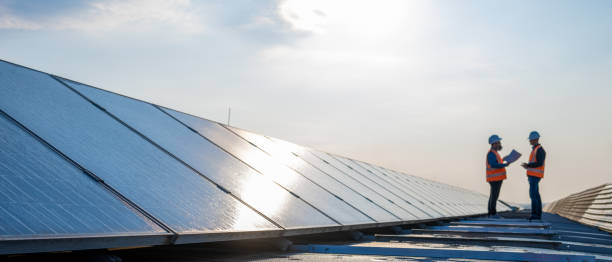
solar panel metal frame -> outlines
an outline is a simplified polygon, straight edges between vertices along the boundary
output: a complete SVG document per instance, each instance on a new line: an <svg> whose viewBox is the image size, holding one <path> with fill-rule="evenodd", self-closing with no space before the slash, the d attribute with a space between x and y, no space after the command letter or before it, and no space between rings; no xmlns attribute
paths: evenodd
<svg viewBox="0 0 612 262"><path fill-rule="evenodd" d="M135 204L133 204L135 208L140 210L149 217L154 220L165 229L173 234L170 238L170 243L175 244L202 242L222 241L239 239L243 239L267 237L277 237L282 235L282 230L278 229L268 230L249 230L233 231L227 230L223 232L199 232L178 234L166 224ZM14 64L15 63L6 62L6 63L26 70L30 70L39 74L46 75L51 79L54 79L61 83L57 78L57 76L52 75L29 68ZM100 181L105 181L96 175L91 171L83 167L72 159L74 163L79 165L84 172L94 177ZM66 158L71 159L71 158L47 142L48 145L54 148L54 150L66 157ZM134 203L126 197L124 197L127 202ZM301 230L298 232L311 232L308 230ZM34 132L30 130L31 134L35 134ZM111 187L109 186L114 191L119 192ZM136 247L140 243L135 243ZM98 108L103 111L103 108ZM7 115L9 113L3 112ZM40 138L37 134L36 136Z"/></svg>
<svg viewBox="0 0 612 262"><path fill-rule="evenodd" d="M332 186L341 186L353 192L353 189L347 186L340 181L331 176L317 167L304 160L294 153L288 152L283 152L283 153L300 161L308 166L312 172L318 172L322 175L324 179L328 179L332 181L332 184L337 182L337 185L329 185ZM269 152L262 147L262 145L245 137L245 134L240 132L250 132L233 127L230 127L223 125L224 127L233 132L244 139L253 144L260 149L265 152L274 157L273 153ZM343 197L336 193L333 194L338 195L348 204L353 206L361 212L370 217L377 223L396 222L401 220L397 218L391 220L383 221L378 221L369 215L368 212L360 210L358 206L348 203L349 197ZM264 136L253 133L249 135L259 136L264 139L269 143L268 146L280 146L279 143ZM370 201L372 205L379 209L379 211L386 212L392 217L394 216L383 208ZM353 193L360 196L365 202L369 199L361 195L356 191ZM287 165L289 167L296 171L296 172L301 173L306 176L303 172L292 167ZM334 192L333 188L328 188L329 192ZM315 180L320 179L312 177L311 180ZM322 186L324 185L319 182Z"/></svg>
<svg viewBox="0 0 612 262"><path fill-rule="evenodd" d="M136 132L150 140L153 143L160 148L204 178L208 180L240 201L279 227L284 230L295 230L302 231L312 229L314 226L302 226L284 227L276 222L270 217L259 211L255 206L248 204L249 200L244 200L238 195L234 194L232 188L225 187L219 182L214 179L209 177L197 168L173 153L157 142L143 133L144 131L134 126L130 125L127 120L120 120L123 122ZM181 123L157 106L140 100L127 97L119 96L128 100L150 106L163 117L168 117L168 122L176 122L177 127L185 128L186 132L188 129ZM82 84L84 88L98 89L100 92L104 92L110 95L114 93L86 85ZM209 141L207 138L197 135L200 140L211 143L212 146L217 147L217 145ZM226 152L223 148L219 148L220 151L225 153L229 157L233 159L234 156ZM109 108L105 108L108 114L113 114L113 116L122 119L119 117L108 111L115 111ZM317 226L317 228L334 228L338 226L327 227L329 226ZM87 97L87 94L80 93L81 95L86 97L87 100L92 99L91 97ZM102 107L97 101L89 100L93 103L95 103ZM292 192L288 191L287 196L292 197ZM239 159L235 159L236 162L242 163ZM295 198L296 201L303 201L299 198ZM191 130L187 134L195 134ZM283 188L279 185L279 189L286 190ZM251 167L243 166L249 169ZM258 176L262 174L253 174ZM74 91L78 92L80 91L76 90ZM253 172L257 172L254 169ZM271 183L275 183L272 180Z"/></svg>
<svg viewBox="0 0 612 262"><path fill-rule="evenodd" d="M133 246L162 245L170 243L174 235L171 231L153 217L85 168L61 152L50 144L0 108L0 117L5 119L12 123L20 129L34 140L40 143L42 147L46 147L60 158L63 158L70 165L83 172L83 176L88 176L95 181L111 195L117 198L132 210L161 228L164 232L145 234L143 233L131 235L121 234L68 234L53 236L46 235L42 236L30 236L22 237L14 236L10 237L4 236L0 236L0 255L55 251L62 250L76 250ZM30 70L34 70L2 60L1 61L12 65Z"/></svg>
<svg viewBox="0 0 612 262"><path fill-rule="evenodd" d="M345 205L351 209L355 209L342 201L342 200L325 189L315 182L299 173L296 172L282 164L277 162L271 157L254 145L243 139L229 130L225 129L220 123L169 108L161 107L163 109L168 113L176 117L174 114L181 114L181 117L188 117L203 123L209 124L218 130L223 130L222 132L229 135L229 137L225 137L241 143L252 149L251 152L258 153L265 158L267 162L272 163L276 166L295 174L299 178L307 183L311 183L316 188L321 189L323 193L327 193L332 197L327 200L340 200L344 206ZM232 152L224 146L219 144L219 142L207 135L197 131L197 127L194 127L180 119L177 118L177 121L190 128L212 142L218 145L232 155L233 155L255 170L265 175L267 175L265 170L261 170L241 157ZM294 193L303 199L321 212L334 220L342 228L361 228L366 225L373 224L372 222L364 223L348 223L342 224L341 222L334 218L323 209L310 202L302 196L301 196L295 192ZM289 187L288 190L293 192Z"/></svg>
<svg viewBox="0 0 612 262"><path fill-rule="evenodd" d="M406 190L410 190L411 191L417 195L420 195L415 191L414 191L413 187L400 180L396 180L394 177L390 177L382 170L377 167L377 166L366 163L361 161L354 160L352 160L358 164L362 165L366 165L377 172L384 174L383 176L378 176L381 178L386 180L390 183L392 184L396 183L401 184L404 186L402 188Z"/></svg>
<svg viewBox="0 0 612 262"><path fill-rule="evenodd" d="M378 183L382 182L381 186L383 186L389 190L393 189L392 192L397 195L404 198L417 199L405 191L405 189L412 189L412 185L405 184L405 186L401 188L397 187L396 184L386 178L388 177L378 175L364 168L355 161L351 159L335 155L331 155L346 165L349 165L359 173L360 173L364 176L366 176L368 172L378 179ZM434 203L438 207L444 208L448 213L441 215L444 217L449 217L449 215L457 215L457 213L450 211L448 207L444 206L442 202ZM445 201L436 195L433 195L440 201ZM422 189L422 187L416 187Z"/></svg>
<svg viewBox="0 0 612 262"><path fill-rule="evenodd" d="M391 207L399 209L406 212L390 200L376 191L363 184L362 183L330 163L320 158L311 151L313 150L296 145L294 145L304 152L298 152L294 151L293 152L296 156L327 174L334 177L338 180L347 183L346 179L353 180L353 185L347 184L345 186L352 187L357 186L369 192L358 191L362 196L377 204L378 205L401 220L401 219L398 215L393 213L394 210L384 204L393 203ZM274 138L268 138L278 143L285 143L293 145L292 143Z"/></svg>
<svg viewBox="0 0 612 262"><path fill-rule="evenodd" d="M380 167L380 168L396 174L399 176L403 177L405 179L417 179L423 181L427 181L427 180L421 177L404 173L389 169L388 168ZM488 202L488 195L481 194L477 194L474 192L469 192L469 195L473 195L475 197L480 197L484 204ZM501 211L506 211L510 210L503 202L499 201L498 203ZM486 206L485 204L483 212L477 214L487 213L486 212Z"/></svg>
<svg viewBox="0 0 612 262"><path fill-rule="evenodd" d="M414 211L409 211L412 215L418 217L418 216L412 213L416 211L431 217L430 210L425 211L420 207L412 203L419 200L406 193L401 190L397 189L392 185L386 184L386 181L382 180L377 176L373 174L371 174L375 176L370 176L367 171L360 166L347 162L349 160L343 157L333 154L325 152L320 152L321 156L328 156L339 164L349 169L354 174L361 179L366 179L363 181L368 181L385 192L391 195L395 198L399 200L398 202L403 204L407 204L410 208L416 210Z"/></svg>
<svg viewBox="0 0 612 262"><path fill-rule="evenodd" d="M448 199L452 199L444 192L440 190L436 191L432 191L432 184L429 183L429 181L419 180L421 179L415 179L414 177L403 174L396 172L389 172L395 174L399 176L403 176L405 177L400 177L400 180L396 180L402 183L404 183L413 182L418 183L422 186L416 187L414 187L422 193L420 194L426 195L433 196L439 201L447 201ZM442 203L448 204L448 202L444 202ZM459 213L462 214L464 213Z"/></svg>
<svg viewBox="0 0 612 262"><path fill-rule="evenodd" d="M282 230L231 231L200 233L184 233L178 234L169 227L125 197L122 197L134 208L163 228L168 233L149 235L134 235L78 236L72 237L68 236L48 237L21 239L7 239L0 237L0 253L5 252L25 253L64 250L70 250L135 246L172 244L204 242L259 238L288 236L356 229L401 225L426 221L436 221L437 217L421 220L402 220L391 222L346 225L312 228L305 228ZM1 62L5 62L19 67L45 74L59 81L60 77L9 62L0 59ZM73 161L73 164L78 165L84 172L93 177L98 176ZM47 146L53 148L56 152L64 157L69 158L46 141ZM108 189L121 196L122 195L107 184ZM28 130L30 134L42 140L42 138ZM0 114L13 118L1 110ZM98 177L100 184L105 182ZM370 164L361 162L372 167L377 167ZM471 191L469 195L476 197ZM76 82L66 78L61 78ZM380 170L385 169L380 166ZM159 107L158 105L152 104L154 106ZM465 214L469 216L474 214Z"/></svg>
<svg viewBox="0 0 612 262"><path fill-rule="evenodd" d="M438 202L435 205L444 209L448 212L447 216L449 214L453 216L460 216L464 214L463 211L453 206L448 202L452 199L447 195L445 191L441 190L434 190L435 184L427 181L420 180L416 181L423 186L418 186L413 188L421 191L421 194L429 196L429 198L434 199ZM397 180L398 183L407 183L401 180Z"/></svg>

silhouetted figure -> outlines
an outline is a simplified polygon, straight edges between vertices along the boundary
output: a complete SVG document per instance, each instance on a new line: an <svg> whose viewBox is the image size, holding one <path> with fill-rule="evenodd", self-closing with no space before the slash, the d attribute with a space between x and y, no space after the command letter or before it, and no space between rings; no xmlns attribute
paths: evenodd
<svg viewBox="0 0 612 262"><path fill-rule="evenodd" d="M498 218L496 210L496 205L499 195L501 189L502 183L506 178L506 171L505 167L509 165L508 163L504 163L498 151L502 149L501 138L497 135L493 135L489 137L489 143L491 147L487 155L486 162L486 180L490 185L490 195L488 205L488 216Z"/></svg>
<svg viewBox="0 0 612 262"><path fill-rule="evenodd" d="M530 187L529 188L529 193L531 200L531 215L529 220L540 220L542 215L542 204L539 192L539 183L544 175L546 152L539 143L540 134L536 131L532 131L529 136L529 140L532 147L532 151L529 159L529 163L523 163L521 166L525 168Z"/></svg>

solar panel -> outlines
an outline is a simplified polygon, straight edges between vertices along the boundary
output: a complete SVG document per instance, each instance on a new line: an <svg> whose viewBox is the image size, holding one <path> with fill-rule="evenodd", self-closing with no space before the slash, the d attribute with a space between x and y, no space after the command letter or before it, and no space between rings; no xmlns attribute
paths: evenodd
<svg viewBox="0 0 612 262"><path fill-rule="evenodd" d="M415 184L406 183L400 180L396 180L385 173L376 172L376 169L371 169L375 171L370 170L370 174L383 180L382 183L399 194L401 194L404 192L410 192L408 196L420 196L421 200L430 200L432 205L428 207L437 211L447 211L442 215L447 216L459 215L462 214L456 211L453 207L449 206L447 202L448 198L444 198L441 192L436 191L438 194L432 194L428 196L421 193L416 193L412 190L418 190L427 191L430 189L431 185L424 183L420 187ZM365 170L357 163L353 160L347 159L345 161L350 164L353 163L358 170Z"/></svg>
<svg viewBox="0 0 612 262"><path fill-rule="evenodd" d="M416 199L398 188L392 183L386 181L370 171L369 172L365 169L351 160L343 157L333 155L329 155L334 158L354 171L361 176L387 190L392 194L402 199L410 205L412 209L415 209L421 212L433 213L432 207L428 209L421 205L419 203ZM436 212L442 211L444 210L436 207ZM449 214L443 214L443 216L447 216Z"/></svg>
<svg viewBox="0 0 612 262"><path fill-rule="evenodd" d="M384 172L387 174L399 184L410 185L410 189L415 191L415 193L420 195L423 197L428 199L433 202L438 206L435 207L443 207L439 210L446 210L446 215L449 216L453 215L455 216L459 215L463 215L463 212L459 209L455 207L451 207L451 204L454 200L446 195L446 193L441 191L443 190L435 187L436 186L427 182L429 181L414 179L410 176L397 172Z"/></svg>
<svg viewBox="0 0 612 262"><path fill-rule="evenodd" d="M404 176L408 179L420 181L425 184L430 186L428 187L430 194L439 194L445 199L447 203L450 202L456 201L460 198L454 194L453 195L451 191L447 190L445 186L440 183L421 178L417 176ZM479 213L476 211L470 212L468 208L462 207L457 209L463 214L474 214L474 212Z"/></svg>
<svg viewBox="0 0 612 262"><path fill-rule="evenodd" d="M202 242L284 236L394 225L428 219L485 213L488 196L359 161L325 153L218 123L12 64L0 60L0 254ZM500 211L510 210L506 205L497 205Z"/></svg>
<svg viewBox="0 0 612 262"><path fill-rule="evenodd" d="M202 135L221 147L247 164L286 188L326 214L340 224L344 225L370 223L374 223L372 220L313 182L278 162L248 142L217 123L168 109L163 109L173 116Z"/></svg>
<svg viewBox="0 0 612 262"><path fill-rule="evenodd" d="M480 207L474 212L481 213L486 213L487 211L488 195L487 196L480 194L476 194L473 192L469 192L469 193L465 195L470 195L474 196L474 199L470 201L472 203L478 207ZM408 181L428 181L418 176L410 175L391 170L383 168L385 170L396 175L400 179ZM504 205L500 205L500 209L498 210L510 210Z"/></svg>
<svg viewBox="0 0 612 262"><path fill-rule="evenodd" d="M292 168L301 174L316 182L320 185L341 198L346 202L378 222L382 222L399 221L399 219L367 199L354 190L341 183L342 182L323 172L292 153L290 149L266 137L240 129L225 126L262 150L268 153L278 161Z"/></svg>
<svg viewBox="0 0 612 262"><path fill-rule="evenodd" d="M453 190L449 188L443 186L439 183L428 181L431 183L429 187L431 192L436 192L440 197L445 204L451 206L457 214L461 215L472 214L467 206L463 206L461 202L461 198L455 194Z"/></svg>
<svg viewBox="0 0 612 262"><path fill-rule="evenodd" d="M154 146L150 143L65 86L48 75L2 62L0 68L3 75L0 79L3 94L0 98L0 108L69 157L95 174L112 187L175 231L184 234L200 234L220 232L267 230L278 230L279 228L243 204Z"/></svg>
<svg viewBox="0 0 612 262"><path fill-rule="evenodd" d="M468 201L470 199L470 195L462 191L457 187L452 186L441 183L436 183L441 189L448 193L450 197L452 202L459 207L461 211L462 211L466 214L472 214L480 212L475 206Z"/></svg>
<svg viewBox="0 0 612 262"><path fill-rule="evenodd" d="M412 205L405 200L388 191L387 189L373 182L347 166L337 160L327 153L321 152L314 150L310 150L314 155L338 169L345 174L350 176L354 179L358 181L362 184L373 190L385 198L393 204L401 208L395 211L403 210L403 214L399 214L402 219L407 220L411 220L420 219L423 218L418 215L423 213L423 211L417 209Z"/></svg>
<svg viewBox="0 0 612 262"><path fill-rule="evenodd" d="M363 196L399 219L404 220L415 217L403 209L371 188L350 176L333 166L319 158L307 149L297 145L281 140L273 138L269 138L277 143L281 144L286 148L290 148L292 153L293 153L308 163L316 167L332 177L358 192Z"/></svg>
<svg viewBox="0 0 612 262"><path fill-rule="evenodd" d="M462 213L458 211L454 208L448 206L448 198L445 198L442 192L438 192L434 190L432 185L422 180L414 179L408 176L403 176L403 179L396 179L397 183L406 185L417 194L426 199L432 203L432 207L441 212L443 212L444 216L453 216L462 215Z"/></svg>
<svg viewBox="0 0 612 262"><path fill-rule="evenodd" d="M55 236L121 235L130 234L137 235L166 234L167 232L153 222L131 208L97 182L8 119L0 113L0 193L0 240L38 238L42 236Z"/></svg>
<svg viewBox="0 0 612 262"><path fill-rule="evenodd" d="M435 200L422 194L419 189L414 188L423 185L419 185L412 183L407 183L396 178L394 175L377 168L378 167L361 162L359 162L360 165L365 166L374 173L372 174L387 182L392 185L400 188L404 192L412 199L416 199L412 203L422 209L427 211L431 213L436 213L440 216L448 216L450 213L443 213L444 209L439 208L432 202Z"/></svg>
<svg viewBox="0 0 612 262"><path fill-rule="evenodd" d="M206 139L189 129L153 105L67 80L63 81L94 102L123 121L130 126L196 170L203 176L224 188L284 228L298 228L323 226L333 224L331 220L266 177L256 172L245 164Z"/></svg>

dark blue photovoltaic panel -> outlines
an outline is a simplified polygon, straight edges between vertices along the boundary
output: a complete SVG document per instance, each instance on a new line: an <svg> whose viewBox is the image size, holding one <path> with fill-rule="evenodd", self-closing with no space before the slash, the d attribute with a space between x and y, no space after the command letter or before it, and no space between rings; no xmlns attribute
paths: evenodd
<svg viewBox="0 0 612 262"><path fill-rule="evenodd" d="M366 175L377 183L383 186L395 194L405 199L415 199L411 197L420 195L409 191L416 185L406 185L401 187L398 184L391 181L385 176L379 173L370 171L364 168L353 160L337 156L336 158L345 164L350 166L360 173ZM449 216L458 215L453 209L445 205L444 200L441 196L437 195L431 195L427 196L422 196L421 200L431 200L431 205L426 207L430 209L434 209L438 212L442 212L443 216ZM405 192L409 192L411 194L406 194ZM425 208L422 205L421 208Z"/></svg>
<svg viewBox="0 0 612 262"><path fill-rule="evenodd" d="M450 191L453 198L459 198L466 199L465 202L474 207L473 211L468 214L487 213L488 196L464 189L462 188L454 187L450 185L424 179L424 178L416 176L407 176L410 177L426 181L436 184L438 188L443 190L448 188L453 189ZM503 203L498 202L497 210L504 211L510 211L511 209Z"/></svg>
<svg viewBox="0 0 612 262"><path fill-rule="evenodd" d="M453 201L453 199L447 198L442 195L441 192L437 192L438 194L432 196L423 193L422 187L426 187L428 185L424 185L415 183L406 183L408 182L397 178L394 175L384 171L375 166L361 161L350 160L370 170L379 177L384 180L391 184L395 185L421 201L424 203L428 203L427 207L431 209L435 208L436 211L441 212L445 209L448 213L444 215L452 214L452 211L449 211L444 202Z"/></svg>
<svg viewBox="0 0 612 262"><path fill-rule="evenodd" d="M46 236L103 235L122 235L165 234L166 232L157 225L132 209L90 177L12 122L0 114L0 239L17 239ZM0 71L0 78L4 75Z"/></svg>
<svg viewBox="0 0 612 262"><path fill-rule="evenodd" d="M431 218L436 216L433 214L423 213L427 211L419 210L411 203L406 200L399 197L391 192L387 189L362 175L355 170L350 168L346 165L330 155L313 149L309 149L310 152L327 163L338 169L345 174L350 176L364 185L373 190L399 207L406 212L401 216L405 220L413 220L423 218ZM421 217L417 214L421 214L425 217Z"/></svg>
<svg viewBox="0 0 612 262"><path fill-rule="evenodd" d="M415 217L402 208L368 186L368 184L364 184L337 168L324 161L313 154L310 150L292 143L278 139L270 138L272 140L283 147L288 148L291 152L310 164L316 167L332 177L346 185L370 200L377 205L392 214L400 220L413 220Z"/></svg>
<svg viewBox="0 0 612 262"><path fill-rule="evenodd" d="M421 184L422 186L421 188L425 190L431 195L437 196L442 201L446 203L453 203L459 200L453 196L450 191L446 190L444 187L440 187L440 183L439 183L414 176L405 176L405 181L413 180L414 181ZM458 213L463 215L468 214L474 214L469 212L465 208L457 207L456 209Z"/></svg>
<svg viewBox="0 0 612 262"><path fill-rule="evenodd" d="M341 180L337 180L325 173L293 154L290 149L263 136L240 129L230 127L226 127L271 155L278 161L292 168L301 174L307 177L341 198L345 201L361 211L378 222L398 221L398 218L375 204L352 189L343 184Z"/></svg>
<svg viewBox="0 0 612 262"><path fill-rule="evenodd" d="M278 228L260 215L174 159L87 101L70 89L46 74L2 62L0 62L0 87L2 91L0 98L0 108L69 157L101 178L108 184L143 209L176 231L182 233L200 233L255 230L277 230Z"/></svg>
<svg viewBox="0 0 612 262"><path fill-rule="evenodd" d="M444 212L444 216L456 216L464 214L455 207L448 204L453 200L446 196L444 192L442 192L435 190L433 185L422 180L415 180L404 177L404 179L398 179L395 177L391 176L391 179L399 185L410 185L409 189L414 191L416 194L420 194L423 198L428 199L430 202L431 207L441 212Z"/></svg>
<svg viewBox="0 0 612 262"><path fill-rule="evenodd" d="M394 177L398 180L404 181L407 183L423 183L418 181L424 181L424 179L417 176L410 175L391 170L380 167L381 170L388 171L386 172ZM479 208L477 212L478 213L486 213L487 211L488 196L484 196L479 194L480 195L475 195L475 199L469 202L475 205ZM475 194L471 192L469 192L473 195ZM422 193L425 194L427 193Z"/></svg>
<svg viewBox="0 0 612 262"><path fill-rule="evenodd" d="M279 163L268 155L248 142L217 123L168 109L164 109L169 113L233 155L240 159L247 164L297 195L323 212L341 224L345 225L369 223L375 222L366 216L314 183L287 167Z"/></svg>
<svg viewBox="0 0 612 262"><path fill-rule="evenodd" d="M457 207L458 210L464 215L477 213L477 211L472 209L473 207L465 203L465 198L466 194L459 194L457 190L453 186L443 184L438 182L432 181L435 186L435 190L440 191L441 193L447 201L449 203Z"/></svg>
<svg viewBox="0 0 612 262"><path fill-rule="evenodd" d="M286 236L395 225L401 221L417 223L432 219L485 214L489 196L360 161L307 148L285 141L253 133L30 69L0 60L0 254L175 244ZM500 202L497 207L498 211L509 211L509 207Z"/></svg>
<svg viewBox="0 0 612 262"><path fill-rule="evenodd" d="M442 185L438 183L432 183L433 187L438 187L437 189L432 189L441 200L448 205L453 206L458 214L462 215L474 213L474 211L469 211L474 207L467 205L463 206L462 202L466 194L462 194L458 195L454 189L450 187L440 187ZM394 174L376 166L370 165L374 169L386 175L387 178L393 182L399 185L405 184L409 184L408 181L400 179ZM431 188L431 186L428 187Z"/></svg>
<svg viewBox="0 0 612 262"><path fill-rule="evenodd" d="M370 181L384 188L393 194L404 200L409 201L411 204L413 206L424 212L431 213L440 213L440 208L433 207L426 205L421 204L420 200L424 200L416 194L406 194L407 189L403 188L397 187L399 186L384 179L387 177L382 176L382 177L375 173L364 168L360 165L356 164L353 160L350 159L332 155L332 157L356 172Z"/></svg>
<svg viewBox="0 0 612 262"><path fill-rule="evenodd" d="M300 228L330 225L335 223L318 211L290 193L266 177L258 173L239 160L188 128L151 104L129 98L67 80L63 81L69 85L159 145L204 175L231 192L248 204L280 225L285 228Z"/></svg>

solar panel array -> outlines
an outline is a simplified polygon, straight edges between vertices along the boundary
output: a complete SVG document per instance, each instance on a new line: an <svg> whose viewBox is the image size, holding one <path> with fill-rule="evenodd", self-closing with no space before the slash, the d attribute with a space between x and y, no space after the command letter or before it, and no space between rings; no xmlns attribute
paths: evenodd
<svg viewBox="0 0 612 262"><path fill-rule="evenodd" d="M363 162L323 152L250 132L96 88L80 83L6 62L0 60L0 254L190 243L295 235L388 226L486 213L487 196ZM511 210L500 202L501 211Z"/></svg>

